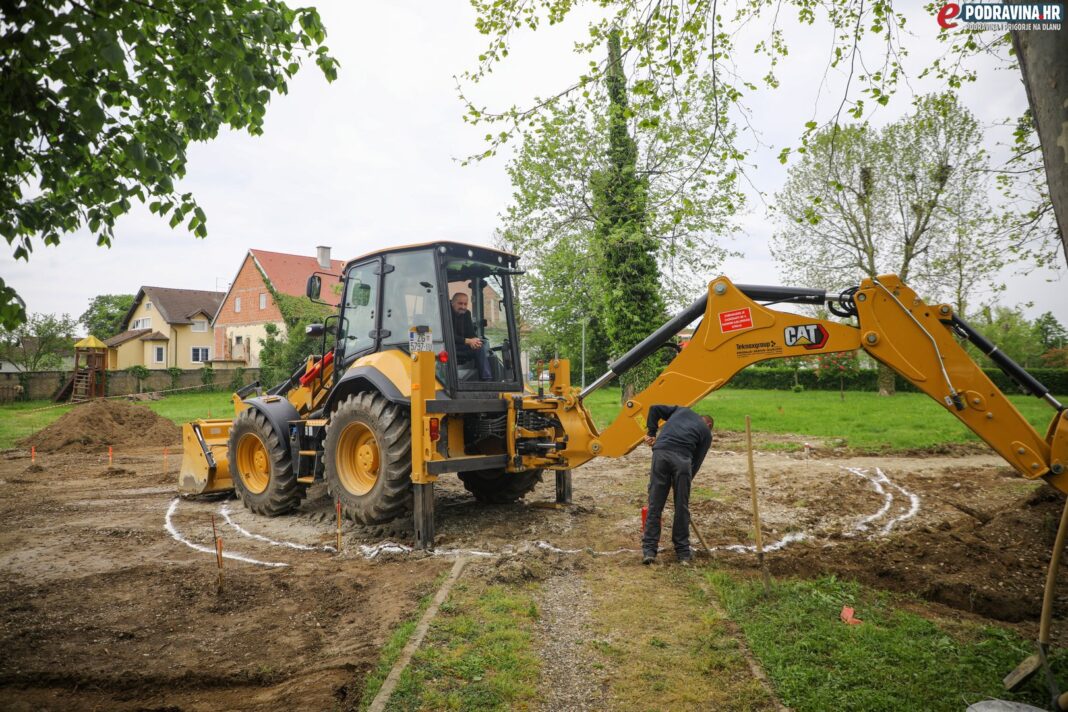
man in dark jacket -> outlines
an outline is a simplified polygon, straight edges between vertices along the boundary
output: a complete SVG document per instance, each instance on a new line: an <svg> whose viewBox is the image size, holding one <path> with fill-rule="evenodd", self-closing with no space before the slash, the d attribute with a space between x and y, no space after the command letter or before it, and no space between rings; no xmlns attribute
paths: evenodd
<svg viewBox="0 0 1068 712"><path fill-rule="evenodd" d="M713 419L709 416L700 416L690 409L680 406L654 405L649 410L647 421L647 435L643 441L654 449L648 493L648 512L642 541L643 564L652 564L656 559L661 531L661 517L669 489L674 492L674 517L672 537L677 559L682 564L687 565L692 557L689 539L689 501L691 481L700 468L712 442Z"/></svg>
<svg viewBox="0 0 1068 712"><path fill-rule="evenodd" d="M492 380L487 344L477 336L469 309L469 298L466 293L458 292L450 299L453 329L456 345L458 362L468 361L473 357L478 367L480 380L485 381Z"/></svg>

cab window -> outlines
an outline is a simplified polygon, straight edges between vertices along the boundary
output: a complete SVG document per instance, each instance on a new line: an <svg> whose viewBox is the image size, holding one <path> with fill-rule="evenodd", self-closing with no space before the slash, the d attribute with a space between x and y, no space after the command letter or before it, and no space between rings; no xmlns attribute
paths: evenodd
<svg viewBox="0 0 1068 712"><path fill-rule="evenodd" d="M376 321L378 302L378 261L354 266L349 272L346 283L339 328L338 343L339 354L343 360L373 348L376 342Z"/></svg>

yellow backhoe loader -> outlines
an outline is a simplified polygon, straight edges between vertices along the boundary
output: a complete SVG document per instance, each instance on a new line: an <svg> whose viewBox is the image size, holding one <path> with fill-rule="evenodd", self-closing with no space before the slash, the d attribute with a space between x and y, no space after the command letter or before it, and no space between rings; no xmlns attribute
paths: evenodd
<svg viewBox="0 0 1068 712"><path fill-rule="evenodd" d="M571 386L567 360L551 362L549 391L534 394L525 386L511 280L519 272L517 256L489 248L444 241L374 252L345 265L339 312L311 330L322 337L325 356L309 358L287 381L263 393L256 385L234 395L234 419L199 420L183 426L184 454L178 489L185 495L234 489L247 508L268 516L295 510L309 485L324 481L350 520L375 525L413 513L418 545L433 546L433 484L439 475L455 471L478 500L510 502L531 491L546 469L556 472L558 499L569 500L571 470L595 457L626 455L642 440L647 409L656 403L690 405L729 381L742 368L765 359L861 350L886 364L968 426L1026 478L1044 478L1061 491L1068 491L1068 414L1046 388L963 321L948 304L927 305L893 274L870 279L838 295L815 289L737 285L722 276L709 283L707 293L610 366L610 370L581 392ZM582 402L587 395L673 340L676 333L695 321L700 322L689 342L648 388L628 400L614 422L599 432ZM1037 433L960 346L961 339L974 343L1029 393L1048 401L1055 413L1045 435ZM480 348L457 347L456 318L450 298L465 294ZM856 322L855 326L772 309L760 302L820 305ZM317 300L323 283L318 273L309 279L308 296ZM327 332L334 336L332 350L325 349Z"/></svg>

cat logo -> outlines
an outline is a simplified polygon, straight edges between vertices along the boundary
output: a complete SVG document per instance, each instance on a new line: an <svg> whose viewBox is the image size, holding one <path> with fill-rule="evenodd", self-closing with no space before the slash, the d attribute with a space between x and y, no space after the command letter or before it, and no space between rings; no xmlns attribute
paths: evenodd
<svg viewBox="0 0 1068 712"><path fill-rule="evenodd" d="M806 349L812 350L821 348L826 345L828 338L828 333L824 326L820 324L805 324L807 325L789 326L784 329L784 338L787 346L802 346Z"/></svg>

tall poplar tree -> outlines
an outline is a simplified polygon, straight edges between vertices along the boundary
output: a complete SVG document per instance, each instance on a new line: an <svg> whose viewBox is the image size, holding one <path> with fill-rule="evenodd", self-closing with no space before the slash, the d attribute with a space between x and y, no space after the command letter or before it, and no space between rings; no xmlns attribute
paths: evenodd
<svg viewBox="0 0 1068 712"><path fill-rule="evenodd" d="M603 324L614 356L618 357L637 344L664 321L665 311L661 293L655 241L646 234L646 181L637 173L637 145L627 129L627 92L618 32L611 32L608 38L608 64L606 82L609 99L609 148L605 167L594 174L591 183L597 221L593 235L594 248L601 253L600 290ZM633 369L622 377L623 397L628 397L649 380L654 365Z"/></svg>

